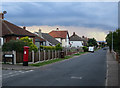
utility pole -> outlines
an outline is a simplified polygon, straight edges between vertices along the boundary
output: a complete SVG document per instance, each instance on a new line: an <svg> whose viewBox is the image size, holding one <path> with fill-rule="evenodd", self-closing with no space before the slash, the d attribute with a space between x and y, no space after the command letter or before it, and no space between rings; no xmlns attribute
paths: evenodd
<svg viewBox="0 0 120 88"><path fill-rule="evenodd" d="M112 52L113 50L113 31L112 33Z"/></svg>

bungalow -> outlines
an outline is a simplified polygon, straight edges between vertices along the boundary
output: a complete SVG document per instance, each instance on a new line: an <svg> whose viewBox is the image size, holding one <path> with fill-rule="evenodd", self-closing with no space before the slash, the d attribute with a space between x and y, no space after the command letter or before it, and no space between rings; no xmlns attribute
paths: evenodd
<svg viewBox="0 0 120 88"><path fill-rule="evenodd" d="M0 38L1 45L2 45L6 42L9 42L11 40L16 40L26 36L30 37L33 41L34 45L35 43L35 39L39 39L42 43L46 41L45 40L28 31L27 31L25 26L22 28L11 23L3 19L5 18L3 16L1 20L0 18L1 21L0 22L2 22L1 25L2 23L2 28L0 28L0 31L2 31L2 34Z"/></svg>
<svg viewBox="0 0 120 88"><path fill-rule="evenodd" d="M78 48L79 47L83 47L83 44L84 42L82 38L75 34L75 32L73 32L73 34L70 38L70 47L74 47Z"/></svg>
<svg viewBox="0 0 120 88"><path fill-rule="evenodd" d="M39 29L39 32L35 32L36 35L37 33L37 35L45 40L46 40L46 46L54 46L60 43L59 41L58 41L47 33L41 33L41 29Z"/></svg>
<svg viewBox="0 0 120 88"><path fill-rule="evenodd" d="M59 28L56 29L58 30L54 30L49 33L49 35L50 35L60 42L62 43L62 47L69 47L69 34L67 30L59 30Z"/></svg>

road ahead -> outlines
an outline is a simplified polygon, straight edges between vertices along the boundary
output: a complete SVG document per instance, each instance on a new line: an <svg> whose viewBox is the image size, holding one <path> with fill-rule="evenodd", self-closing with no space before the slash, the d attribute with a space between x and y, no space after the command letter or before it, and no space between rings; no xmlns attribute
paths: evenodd
<svg viewBox="0 0 120 88"><path fill-rule="evenodd" d="M106 50L101 50L103 49L96 51L94 52L96 53L90 53L76 57L75 58L64 61L57 63L46 66L41 67L30 72L25 72L25 73L14 76L12 76L8 78L3 77L3 86L103 86L105 85L106 67Z"/></svg>

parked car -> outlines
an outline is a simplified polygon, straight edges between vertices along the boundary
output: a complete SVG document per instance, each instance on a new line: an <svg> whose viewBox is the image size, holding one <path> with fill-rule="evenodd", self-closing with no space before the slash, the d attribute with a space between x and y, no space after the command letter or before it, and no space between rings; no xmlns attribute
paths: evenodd
<svg viewBox="0 0 120 88"><path fill-rule="evenodd" d="M91 45L88 49L88 51L94 53L94 47L92 46Z"/></svg>

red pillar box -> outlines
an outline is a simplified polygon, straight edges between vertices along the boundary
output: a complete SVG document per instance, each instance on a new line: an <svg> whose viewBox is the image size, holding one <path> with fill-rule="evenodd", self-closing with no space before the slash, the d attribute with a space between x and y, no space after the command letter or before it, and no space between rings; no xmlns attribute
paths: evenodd
<svg viewBox="0 0 120 88"><path fill-rule="evenodd" d="M23 66L28 66L28 59L29 51L29 47L28 46L24 46L24 50L23 59Z"/></svg>

